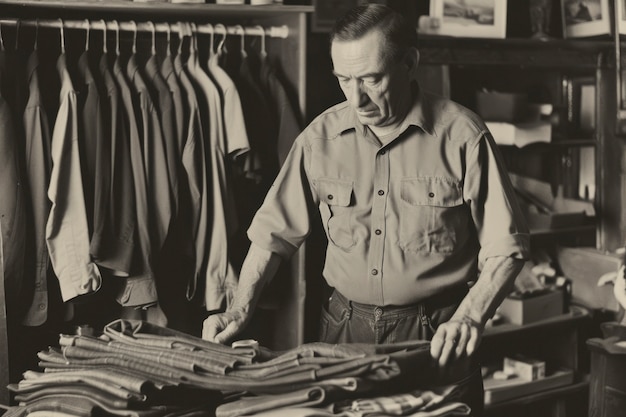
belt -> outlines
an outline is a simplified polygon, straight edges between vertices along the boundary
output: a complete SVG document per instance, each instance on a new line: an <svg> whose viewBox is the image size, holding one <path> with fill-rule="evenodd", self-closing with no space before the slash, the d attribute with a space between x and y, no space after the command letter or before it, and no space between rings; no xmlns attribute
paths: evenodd
<svg viewBox="0 0 626 417"><path fill-rule="evenodd" d="M398 306L390 305L386 306L382 306L360 303L350 300L335 289L332 296L335 297L343 304L357 314L374 317L378 319L385 318L394 318L411 316L420 313L430 312L453 305L458 305L468 292L467 286L463 285L444 290L443 292L436 294L418 303L410 305Z"/></svg>

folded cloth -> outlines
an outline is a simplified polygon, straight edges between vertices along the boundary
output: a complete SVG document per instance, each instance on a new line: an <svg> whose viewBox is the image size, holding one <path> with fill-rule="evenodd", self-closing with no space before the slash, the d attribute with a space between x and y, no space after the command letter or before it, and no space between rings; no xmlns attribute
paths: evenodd
<svg viewBox="0 0 626 417"><path fill-rule="evenodd" d="M233 417L251 415L261 412L283 408L297 405L305 407L321 404L325 398L325 392L323 388L319 387L308 388L278 395L267 395L242 397L238 400L223 404L217 407L216 412L216 417Z"/></svg>

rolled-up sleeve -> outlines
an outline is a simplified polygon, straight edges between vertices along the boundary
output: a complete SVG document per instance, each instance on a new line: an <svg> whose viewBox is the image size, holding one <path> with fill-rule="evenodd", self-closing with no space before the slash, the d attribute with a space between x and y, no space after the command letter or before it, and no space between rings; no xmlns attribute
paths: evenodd
<svg viewBox="0 0 626 417"><path fill-rule="evenodd" d="M468 144L466 160L467 169L464 184L464 200L470 204L472 215L481 247L478 257L480 267L488 257L503 256L524 260L529 258L529 233L525 218L516 199L515 192L496 144L488 130L485 130L473 141Z"/></svg>
<svg viewBox="0 0 626 417"><path fill-rule="evenodd" d="M262 205L257 212L247 232L250 240L261 248L275 253L286 259L293 255L308 236L311 229L311 209L314 203L310 184L307 177L307 169L310 156L303 136L301 135L296 141L272 186L268 192Z"/></svg>

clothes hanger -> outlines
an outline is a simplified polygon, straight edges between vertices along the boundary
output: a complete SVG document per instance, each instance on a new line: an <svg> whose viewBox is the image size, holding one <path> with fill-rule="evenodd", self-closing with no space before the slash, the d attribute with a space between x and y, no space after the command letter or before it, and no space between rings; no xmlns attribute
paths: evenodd
<svg viewBox="0 0 626 417"><path fill-rule="evenodd" d="M183 44L185 36L183 24L181 21L177 22L179 38L179 43L177 51L178 56L179 55L183 54L182 53Z"/></svg>
<svg viewBox="0 0 626 417"><path fill-rule="evenodd" d="M205 26L207 29L209 33L209 61L215 54L215 52L213 47L214 43L214 28L212 24L206 24Z"/></svg>
<svg viewBox="0 0 626 417"><path fill-rule="evenodd" d="M87 19L84 20L85 24L85 28L86 32L85 37L85 46L84 50L85 52L89 51L90 31L91 25L89 20Z"/></svg>
<svg viewBox="0 0 626 417"><path fill-rule="evenodd" d="M16 27L15 40L15 44L14 49L17 51L19 47L19 34L21 23L22 22L18 19L16 22Z"/></svg>
<svg viewBox="0 0 626 417"><path fill-rule="evenodd" d="M156 56L156 29L154 24L151 20L146 23L150 26L151 38L151 52L152 56Z"/></svg>
<svg viewBox="0 0 626 417"><path fill-rule="evenodd" d="M5 50L5 46L2 31L2 26L0 23L0 51L4 52Z"/></svg>
<svg viewBox="0 0 626 417"><path fill-rule="evenodd" d="M224 25L220 23L215 25L215 30L222 35L222 37L217 47L217 50L216 52L219 56L228 52L226 47L225 46L225 42L227 35L227 31L225 25Z"/></svg>
<svg viewBox="0 0 626 417"><path fill-rule="evenodd" d="M261 45L260 56L262 60L266 59L267 55L266 46L266 36L265 29L260 25L256 25L255 27L259 29L261 33Z"/></svg>
<svg viewBox="0 0 626 417"><path fill-rule="evenodd" d="M60 28L60 40L61 54L65 54L65 46L64 27L64 23L62 19L59 19L60 25L59 30Z"/></svg>
<svg viewBox="0 0 626 417"><path fill-rule="evenodd" d="M135 21L131 19L130 23L132 26L133 39L132 40L132 53L135 54L137 53L137 25Z"/></svg>
<svg viewBox="0 0 626 417"><path fill-rule="evenodd" d="M171 27L169 22L167 23L166 24L166 57L168 57L168 59L171 55Z"/></svg>
<svg viewBox="0 0 626 417"><path fill-rule="evenodd" d="M35 35L33 47L33 51L37 51L38 49L38 36L39 26L38 19L36 19L35 22Z"/></svg>
<svg viewBox="0 0 626 417"><path fill-rule="evenodd" d="M120 40L119 33L120 29L119 24L117 20L113 20L112 23L114 24L115 28L114 30L115 34L115 53L118 58L120 55Z"/></svg>
<svg viewBox="0 0 626 417"><path fill-rule="evenodd" d="M100 19L100 23L101 21L103 25L103 46L102 50L103 54L107 54L108 53L107 46L107 26L105 21L103 20L105 19Z"/></svg>
<svg viewBox="0 0 626 417"><path fill-rule="evenodd" d="M235 30L240 33L241 38L240 51L242 58L246 58L247 54L245 50L245 32L244 28L240 25L235 25Z"/></svg>

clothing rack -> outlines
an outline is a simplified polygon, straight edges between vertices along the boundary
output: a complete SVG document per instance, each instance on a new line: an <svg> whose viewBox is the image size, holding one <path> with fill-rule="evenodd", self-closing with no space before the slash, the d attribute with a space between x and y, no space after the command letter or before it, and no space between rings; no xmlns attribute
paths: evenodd
<svg viewBox="0 0 626 417"><path fill-rule="evenodd" d="M115 21L93 20L31 19L0 19L0 29L4 26L24 26L54 28L62 29L103 30L117 31L117 30L133 32L157 32L161 33L178 32L184 32L185 23L162 23L123 21L119 22ZM286 39L289 35L289 27L286 25L263 27L259 25L255 26L230 25L214 24L194 24L193 32L204 34L258 36L262 36Z"/></svg>

